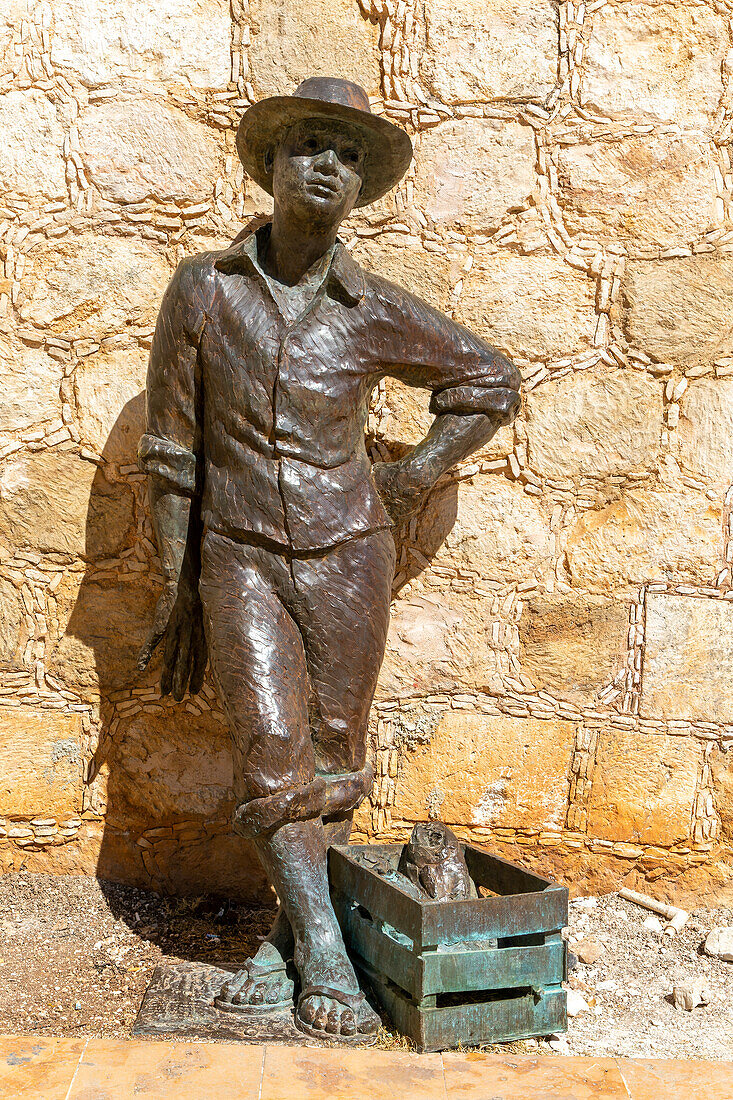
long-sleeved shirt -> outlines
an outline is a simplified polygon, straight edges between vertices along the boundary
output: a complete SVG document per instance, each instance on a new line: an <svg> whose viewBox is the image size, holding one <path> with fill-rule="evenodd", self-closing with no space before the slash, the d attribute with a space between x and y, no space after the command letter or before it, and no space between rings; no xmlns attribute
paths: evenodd
<svg viewBox="0 0 733 1100"><path fill-rule="evenodd" d="M202 254L182 261L165 293L155 331L147 378L147 430L139 446L140 467L189 495L200 494L203 524L232 538L273 543L295 552L324 549L353 536L391 525L373 480L364 441L370 392L385 375L432 390L432 411L490 412L506 407L507 390L517 392L521 376L511 362L476 335L405 290L380 277L363 271L338 242L315 293L298 318L287 320L257 262L257 233L222 251Z"/></svg>

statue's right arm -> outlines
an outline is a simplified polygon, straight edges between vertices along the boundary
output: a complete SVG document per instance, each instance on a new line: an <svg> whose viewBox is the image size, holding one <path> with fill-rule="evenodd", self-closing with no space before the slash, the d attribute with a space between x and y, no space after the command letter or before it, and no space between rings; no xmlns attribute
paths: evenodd
<svg viewBox="0 0 733 1100"><path fill-rule="evenodd" d="M139 464L149 477L149 499L164 581L163 590L158 600L152 626L138 658L138 668L146 668L156 648L164 642L161 693L181 700L187 689L193 694L200 689L206 665L206 649L198 587L200 567L200 454L201 450L199 342L204 323L201 276L193 261L183 261L164 295L153 340L146 384L147 426L139 447Z"/></svg>

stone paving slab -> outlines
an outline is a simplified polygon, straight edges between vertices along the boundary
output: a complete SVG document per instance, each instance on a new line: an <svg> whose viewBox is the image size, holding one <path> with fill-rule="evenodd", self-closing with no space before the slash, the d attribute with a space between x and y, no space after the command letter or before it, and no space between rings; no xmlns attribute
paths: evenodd
<svg viewBox="0 0 733 1100"><path fill-rule="evenodd" d="M421 1055L400 1051L243 1044L0 1036L0 1100L311 1100L448 1100L455 1097L464 1100L689 1100L693 1096L710 1100L733 1100L733 1063L566 1057L540 1057L472 1052Z"/></svg>

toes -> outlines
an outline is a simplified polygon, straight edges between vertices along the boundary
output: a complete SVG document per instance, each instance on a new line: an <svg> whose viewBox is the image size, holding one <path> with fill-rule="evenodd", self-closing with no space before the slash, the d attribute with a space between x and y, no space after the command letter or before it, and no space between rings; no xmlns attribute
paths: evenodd
<svg viewBox="0 0 733 1100"><path fill-rule="evenodd" d="M353 1036L358 1033L370 1035L379 1031L380 1019L368 1004L364 1003L357 1012L350 1008L332 1000L313 995L303 999L297 1012L301 1020L315 1031L331 1036Z"/></svg>
<svg viewBox="0 0 733 1100"><path fill-rule="evenodd" d="M328 1012L322 1001L321 1001L316 1010L313 1020L313 1027L318 1030L325 1031L328 1019Z"/></svg>
<svg viewBox="0 0 733 1100"><path fill-rule="evenodd" d="M358 1021L358 1029L361 1034L373 1034L378 1031L380 1024L380 1020L378 1016L365 1000L360 1011Z"/></svg>
<svg viewBox="0 0 733 1100"><path fill-rule="evenodd" d="M231 998L232 1003L238 1005L250 1003L250 992L253 985L249 979L243 983L235 994Z"/></svg>
<svg viewBox="0 0 733 1100"><path fill-rule="evenodd" d="M258 983L250 994L249 999L249 1003L259 1005L265 1002L266 987L262 983Z"/></svg>
<svg viewBox="0 0 733 1100"><path fill-rule="evenodd" d="M219 996L223 1000L230 1001L233 1003L240 1003L243 991L250 983L247 971L243 971L234 975L222 985Z"/></svg>
<svg viewBox="0 0 733 1100"><path fill-rule="evenodd" d="M341 1013L340 1024L340 1030L342 1035L354 1035L357 1031L357 1021L354 1013L351 1009L347 1008Z"/></svg>
<svg viewBox="0 0 733 1100"><path fill-rule="evenodd" d="M337 1008L335 1007L328 1012L326 1019L325 1030L328 1034L341 1034L340 1022L341 1020L341 1015Z"/></svg>
<svg viewBox="0 0 733 1100"><path fill-rule="evenodd" d="M317 1010L320 1003L317 998L309 997L304 1000L299 1011L302 1019L309 1025L313 1025L315 1020Z"/></svg>
<svg viewBox="0 0 733 1100"><path fill-rule="evenodd" d="M268 991L267 1002L272 1004L284 1001L291 1000L293 993L293 983L287 979L282 980L273 984Z"/></svg>

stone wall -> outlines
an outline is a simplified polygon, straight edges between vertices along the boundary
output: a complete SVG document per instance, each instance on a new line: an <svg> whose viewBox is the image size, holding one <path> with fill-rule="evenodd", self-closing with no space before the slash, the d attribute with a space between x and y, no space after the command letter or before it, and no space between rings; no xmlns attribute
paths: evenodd
<svg viewBox="0 0 733 1100"><path fill-rule="evenodd" d="M258 894L263 880L249 849L230 834L231 764L224 722L212 688L178 706L158 698L155 667L141 677L133 666L161 581L135 448L142 426L146 359L160 296L180 256L226 244L269 200L241 173L234 149L235 123L249 101L291 89L305 74L336 73L362 82L380 111L415 135L415 164L397 192L353 217L343 237L359 261L396 279L472 326L517 360L526 382L521 418L437 488L419 516L397 533L399 560L389 646L374 712L375 790L358 817L359 836L404 837L414 821L433 813L479 841L564 877L580 890L635 884L672 897L726 897L733 831L733 488L733 173L732 0L361 0L196 1L10 0L0 18L0 387L0 867L98 873L165 889ZM376 394L368 431L374 457L397 457L429 424L426 395L389 382Z"/></svg>

